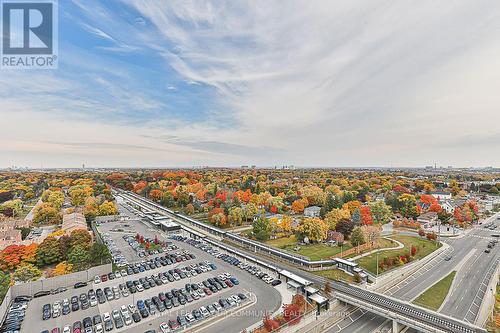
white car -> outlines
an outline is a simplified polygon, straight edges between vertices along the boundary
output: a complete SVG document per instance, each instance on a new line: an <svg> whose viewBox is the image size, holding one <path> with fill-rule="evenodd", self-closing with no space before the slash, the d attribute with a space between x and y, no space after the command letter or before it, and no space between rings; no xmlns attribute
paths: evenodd
<svg viewBox="0 0 500 333"><path fill-rule="evenodd" d="M128 314L128 310L126 305L121 305L120 310L121 314L124 316Z"/></svg>
<svg viewBox="0 0 500 333"><path fill-rule="evenodd" d="M171 331L167 323L166 322L162 322L159 327L160 327L161 332L164 333L170 333Z"/></svg>
<svg viewBox="0 0 500 333"><path fill-rule="evenodd" d="M101 323L97 324L95 326L95 333L103 333L103 327Z"/></svg>
<svg viewBox="0 0 500 333"><path fill-rule="evenodd" d="M63 333L71 333L71 329L69 325L65 326L63 329Z"/></svg>
<svg viewBox="0 0 500 333"><path fill-rule="evenodd" d="M134 313L136 310L136 306L133 304L129 304L128 307L128 309L130 313Z"/></svg>
<svg viewBox="0 0 500 333"><path fill-rule="evenodd" d="M111 320L111 318L109 312L105 312L104 314L103 312L102 319L103 317L103 322L105 322Z"/></svg>
<svg viewBox="0 0 500 333"><path fill-rule="evenodd" d="M89 302L90 306L95 307L93 306L97 306L98 302L95 296L91 296L89 299Z"/></svg>
<svg viewBox="0 0 500 333"><path fill-rule="evenodd" d="M125 325L129 326L130 325L131 325L133 321L132 320L131 316L128 313L123 316L124 318Z"/></svg>
<svg viewBox="0 0 500 333"><path fill-rule="evenodd" d="M120 271L116 271L115 274L115 278L121 278L121 274Z"/></svg>
<svg viewBox="0 0 500 333"><path fill-rule="evenodd" d="M96 275L94 279L94 284L98 284L101 283L101 279L100 276Z"/></svg>
<svg viewBox="0 0 500 333"><path fill-rule="evenodd" d="M206 318L210 316L210 314L206 307L202 307L199 309L201 313L203 316L204 317Z"/></svg>
<svg viewBox="0 0 500 333"><path fill-rule="evenodd" d="M189 313L185 315L185 318L188 323L191 323L195 321L195 317L190 313Z"/></svg>
<svg viewBox="0 0 500 333"><path fill-rule="evenodd" d="M136 286L136 288L138 292L143 292L144 290L143 286L140 284Z"/></svg>

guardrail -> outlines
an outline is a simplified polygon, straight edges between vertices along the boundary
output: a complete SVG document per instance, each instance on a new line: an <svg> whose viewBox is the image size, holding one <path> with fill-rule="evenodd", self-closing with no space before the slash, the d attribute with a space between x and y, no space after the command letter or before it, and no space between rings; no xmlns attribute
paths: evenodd
<svg viewBox="0 0 500 333"><path fill-rule="evenodd" d="M418 327L423 330L426 325L444 332L463 333L488 333L485 329L456 319L451 317L410 304L401 301L387 296L363 289L338 281L332 283L332 288L335 294L344 300L354 300L353 305L362 306L361 303L365 302L369 306L364 308L374 312L374 305L379 312L385 310L393 314L403 321L414 321L423 325ZM344 297L338 294L343 294L348 297Z"/></svg>

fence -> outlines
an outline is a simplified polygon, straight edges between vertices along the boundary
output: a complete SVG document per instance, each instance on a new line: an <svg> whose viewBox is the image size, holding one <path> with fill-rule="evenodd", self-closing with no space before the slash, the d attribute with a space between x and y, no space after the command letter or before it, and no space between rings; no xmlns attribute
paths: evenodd
<svg viewBox="0 0 500 333"><path fill-rule="evenodd" d="M375 243L372 246L372 242L367 242L367 243L360 245L357 246L344 251L331 257L331 259L340 258L342 258L348 256L352 254L358 254L363 251L367 250L371 250L372 248L376 248L377 243L373 242Z"/></svg>
<svg viewBox="0 0 500 333"><path fill-rule="evenodd" d="M73 287L74 284L78 282L87 282L92 280L97 275L101 275L106 274L112 271L112 264L106 264L100 266L92 267L86 271L82 271L69 274L40 280L28 283L18 284L11 286L11 296L14 297L22 295L29 295L31 296L40 291L56 289L60 287Z"/></svg>

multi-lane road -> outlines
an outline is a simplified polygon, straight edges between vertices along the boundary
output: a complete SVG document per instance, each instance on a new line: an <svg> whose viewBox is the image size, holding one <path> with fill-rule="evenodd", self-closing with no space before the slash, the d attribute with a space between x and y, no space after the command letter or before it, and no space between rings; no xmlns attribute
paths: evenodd
<svg viewBox="0 0 500 333"><path fill-rule="evenodd" d="M386 294L405 301L412 301L428 288L453 271L457 271L450 293L441 308L439 312L470 323L475 323L481 303L492 275L498 264L500 256L500 245L495 246L489 254L484 252L489 241L493 239L492 234L500 234L498 230L492 231L479 226L460 238L444 238L442 241L448 244L450 248L426 264L417 272L403 282L398 284L387 290ZM364 332L381 332L388 329L393 324L383 318L368 312L353 318L352 315L344 320L348 325L335 325L326 332L334 333L341 332L345 333ZM500 226L500 220L497 219L498 214L482 222L483 225L491 221ZM445 260L446 256L451 259Z"/></svg>

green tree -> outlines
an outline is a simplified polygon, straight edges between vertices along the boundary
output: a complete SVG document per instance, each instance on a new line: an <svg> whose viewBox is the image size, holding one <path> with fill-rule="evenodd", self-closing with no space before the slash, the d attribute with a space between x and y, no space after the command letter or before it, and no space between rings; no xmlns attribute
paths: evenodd
<svg viewBox="0 0 500 333"><path fill-rule="evenodd" d="M357 246L361 245L365 243L365 240L363 232L361 228L360 227L356 227L352 232L350 241L353 246Z"/></svg>
<svg viewBox="0 0 500 333"><path fill-rule="evenodd" d="M91 246L90 251L90 255L91 259L94 264L103 264L109 260L111 259L111 255L106 245L96 242Z"/></svg>
<svg viewBox="0 0 500 333"><path fill-rule="evenodd" d="M42 273L38 268L31 264L27 263L23 263L16 269L12 276L12 278L16 281L21 282L25 282L34 281L38 279L42 274Z"/></svg>
<svg viewBox="0 0 500 333"><path fill-rule="evenodd" d="M229 210L229 220L232 225L241 225L243 218L243 209L239 207L231 207Z"/></svg>
<svg viewBox="0 0 500 333"><path fill-rule="evenodd" d="M41 267L52 264L60 262L62 258L61 251L59 243L57 239L53 237L47 237L38 247L36 255L37 266Z"/></svg>
<svg viewBox="0 0 500 333"><path fill-rule="evenodd" d="M9 287L10 287L10 275L6 272L0 271L0 304L2 303L3 299L4 299Z"/></svg>
<svg viewBox="0 0 500 333"><path fill-rule="evenodd" d="M80 229L73 231L70 236L70 247L71 249L77 246L82 246L86 248L88 248L91 244L92 240L91 236L88 231Z"/></svg>
<svg viewBox="0 0 500 333"><path fill-rule="evenodd" d="M360 226L361 224L361 216L360 209L358 208L356 209L355 209L352 215L352 220L355 226Z"/></svg>
<svg viewBox="0 0 500 333"><path fill-rule="evenodd" d="M267 218L263 216L260 216L253 224L253 234L256 238L257 239L261 241L265 241L269 239L271 231L271 227Z"/></svg>
<svg viewBox="0 0 500 333"><path fill-rule="evenodd" d="M90 254L89 250L85 247L81 245L76 245L78 246L73 247L69 253L68 256L68 263L72 265L74 271L80 271L86 269L89 265L90 259Z"/></svg>
<svg viewBox="0 0 500 333"><path fill-rule="evenodd" d="M243 209L243 218L246 220L250 220L254 218L258 213L258 209L256 205L252 203L249 203L245 205Z"/></svg>
<svg viewBox="0 0 500 333"><path fill-rule="evenodd" d="M374 219L375 223L384 224L388 223L389 222L392 215L392 211L390 206L388 206L385 202L381 201L375 201L377 202L372 202L369 204L373 219Z"/></svg>
<svg viewBox="0 0 500 333"><path fill-rule="evenodd" d="M171 192L167 191L163 194L162 200L161 198L160 203L160 204L166 207L172 208L175 204L175 201L173 196Z"/></svg>

